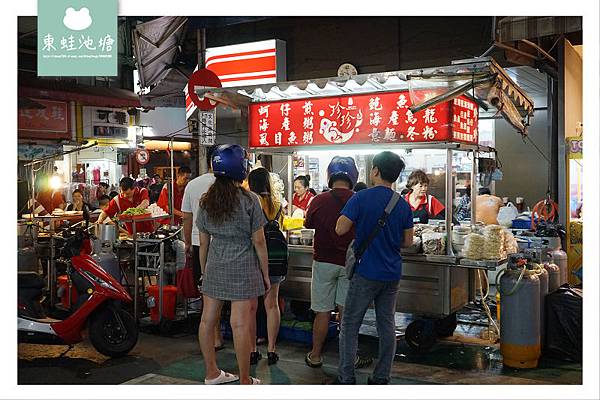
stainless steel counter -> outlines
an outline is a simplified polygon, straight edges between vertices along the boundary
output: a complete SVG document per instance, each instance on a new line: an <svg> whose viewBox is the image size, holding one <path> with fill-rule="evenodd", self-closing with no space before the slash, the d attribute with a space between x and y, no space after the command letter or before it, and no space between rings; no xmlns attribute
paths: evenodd
<svg viewBox="0 0 600 400"><path fill-rule="evenodd" d="M489 261L476 261L463 259L453 256L441 256L418 254L403 254L403 272L399 287L398 299L396 308L398 312L411 313L436 317L446 316L459 310L475 297L475 277L477 269L488 269L493 270L503 262ZM309 246L303 246L289 245L289 262L287 279L281 285L281 294L290 299L310 302L310 289L312 273L313 249Z"/></svg>

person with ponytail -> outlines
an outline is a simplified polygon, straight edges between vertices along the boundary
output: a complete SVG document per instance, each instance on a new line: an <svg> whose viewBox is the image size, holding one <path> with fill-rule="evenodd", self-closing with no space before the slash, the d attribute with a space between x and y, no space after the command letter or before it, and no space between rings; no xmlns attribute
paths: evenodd
<svg viewBox="0 0 600 400"><path fill-rule="evenodd" d="M200 344L206 368L205 384L222 384L239 380L241 384L260 384L260 380L250 376L250 356L252 345L249 333L251 326L251 319L255 317L258 297L268 292L271 286L269 279L267 250L263 227L266 222L258 196L243 189L241 185L246 178L249 169L246 151L239 145L220 145L214 151L212 158L212 167L216 180L201 198L196 224L200 233L200 261L203 277L203 311L199 332ZM214 330L220 319L220 310L224 301L231 301L231 323L234 344L239 371L239 376L223 371L217 365L214 343Z"/></svg>
<svg viewBox="0 0 600 400"><path fill-rule="evenodd" d="M310 175L301 175L294 179L293 210L300 209L306 212L312 200L316 195L311 192L310 185Z"/></svg>
<svg viewBox="0 0 600 400"><path fill-rule="evenodd" d="M279 333L281 313L279 306L279 301L278 297L280 284L285 280L285 276L277 275L273 275L269 277L271 285L271 290L264 297L264 306L260 303L257 314L257 317L251 325L250 335L253 342L253 347L251 355L251 365L257 364L262 357L261 353L257 350L256 341L257 326L259 318L266 314L266 318L260 318L260 323L266 322L266 330L268 341L267 356L269 365L275 364L280 359L276 351L276 341ZM266 218L270 221L277 221L280 228L283 227L284 214L282 205L274 196L271 185L269 173L267 169L261 167L251 171L248 177L248 182L250 190L255 194L259 195L262 208Z"/></svg>

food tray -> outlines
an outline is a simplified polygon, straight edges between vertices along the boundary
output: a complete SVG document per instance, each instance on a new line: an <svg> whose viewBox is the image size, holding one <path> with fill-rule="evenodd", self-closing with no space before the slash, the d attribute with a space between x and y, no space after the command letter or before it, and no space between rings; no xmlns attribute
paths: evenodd
<svg viewBox="0 0 600 400"><path fill-rule="evenodd" d="M463 258L459 260L460 265L472 267L476 267L490 270L494 271L498 267L508 261L506 259L502 260L475 260Z"/></svg>
<svg viewBox="0 0 600 400"><path fill-rule="evenodd" d="M119 220L124 221L129 221L136 220L147 219L152 217L152 214L150 213L145 213L147 214L133 215L124 215L122 214L118 216Z"/></svg>

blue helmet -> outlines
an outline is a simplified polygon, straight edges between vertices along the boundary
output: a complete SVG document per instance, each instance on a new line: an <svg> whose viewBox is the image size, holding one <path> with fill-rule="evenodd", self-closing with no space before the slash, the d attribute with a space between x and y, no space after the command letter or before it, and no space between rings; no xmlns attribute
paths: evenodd
<svg viewBox="0 0 600 400"><path fill-rule="evenodd" d="M212 155L212 161L211 161L213 172L215 176L224 176L239 181L246 179L249 168L249 162L246 156L247 154L245 149L239 145L231 144L218 145Z"/></svg>
<svg viewBox="0 0 600 400"><path fill-rule="evenodd" d="M357 182L359 173L354 160L352 157L345 157L335 156L327 167L328 185L331 189L332 188L334 180L339 178L346 179L350 184L350 188L353 188Z"/></svg>

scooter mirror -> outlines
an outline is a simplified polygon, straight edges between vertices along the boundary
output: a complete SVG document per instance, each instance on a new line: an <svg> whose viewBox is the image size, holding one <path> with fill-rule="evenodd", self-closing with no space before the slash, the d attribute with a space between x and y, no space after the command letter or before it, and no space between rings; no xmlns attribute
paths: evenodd
<svg viewBox="0 0 600 400"><path fill-rule="evenodd" d="M89 225L90 217L88 208L84 206L83 209L83 216L85 223L85 225L86 229L87 229Z"/></svg>

